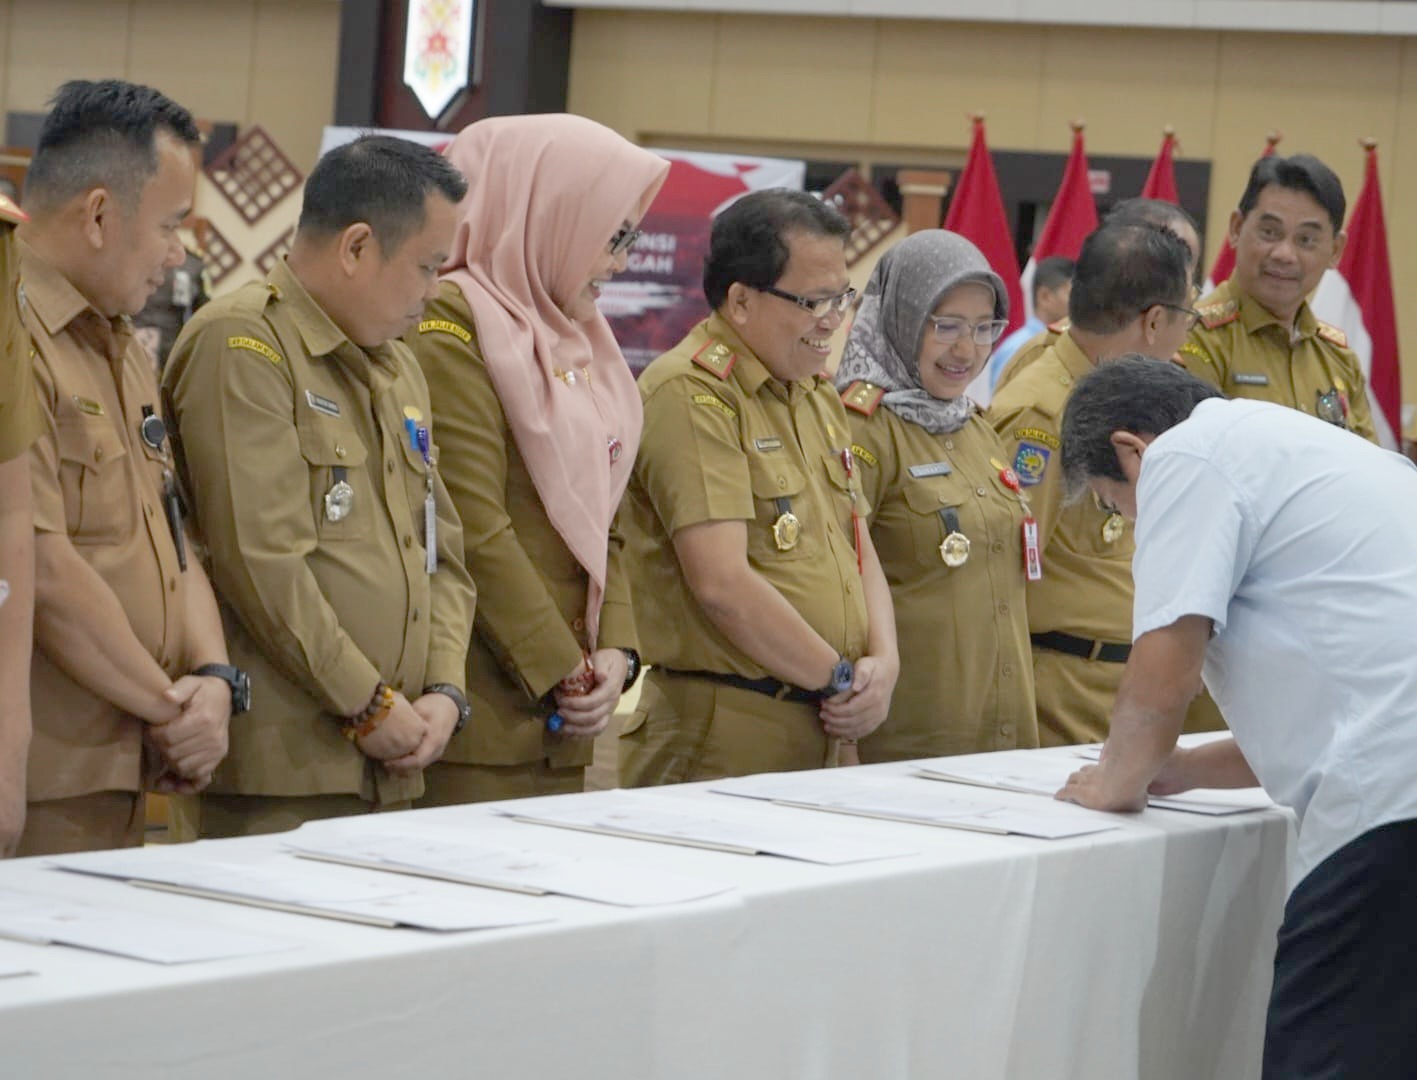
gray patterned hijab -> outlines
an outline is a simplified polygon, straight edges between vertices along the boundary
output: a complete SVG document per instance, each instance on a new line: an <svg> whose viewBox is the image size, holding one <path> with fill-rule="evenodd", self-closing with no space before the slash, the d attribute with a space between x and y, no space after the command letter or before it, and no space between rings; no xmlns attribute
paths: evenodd
<svg viewBox="0 0 1417 1080"><path fill-rule="evenodd" d="M939 228L913 233L886 252L873 271L854 322L834 382L841 390L856 380L866 380L887 390L882 403L903 419L918 424L933 434L947 434L962 428L974 410L973 402L966 396L951 400L936 399L923 388L917 361L930 316L944 295L960 284L977 282L993 289L996 319L1008 318L1008 295L1002 279L993 271L980 251L966 238Z"/></svg>

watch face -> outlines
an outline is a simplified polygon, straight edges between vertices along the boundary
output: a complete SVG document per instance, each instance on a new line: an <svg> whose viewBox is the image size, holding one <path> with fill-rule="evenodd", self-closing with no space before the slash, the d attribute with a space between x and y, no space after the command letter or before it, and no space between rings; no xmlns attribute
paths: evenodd
<svg viewBox="0 0 1417 1080"><path fill-rule="evenodd" d="M232 687L233 693L233 711L241 713L249 711L252 699L250 677L246 672L238 670Z"/></svg>
<svg viewBox="0 0 1417 1080"><path fill-rule="evenodd" d="M850 689L854 676L854 666L849 660L840 660L833 670L832 687L839 693Z"/></svg>

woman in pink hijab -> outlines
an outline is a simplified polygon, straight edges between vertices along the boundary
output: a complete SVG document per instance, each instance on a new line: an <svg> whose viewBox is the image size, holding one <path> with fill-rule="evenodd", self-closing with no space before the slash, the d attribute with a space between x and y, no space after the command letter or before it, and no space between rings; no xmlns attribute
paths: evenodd
<svg viewBox="0 0 1417 1080"><path fill-rule="evenodd" d="M438 805L582 790L595 736L605 728L620 696L638 674L638 645L613 521L638 448L643 412L633 376L596 302L604 284L625 267L638 223L665 179L669 164L599 124L570 114L483 119L460 132L446 153L470 182L439 293L410 340L427 377L438 439L439 467L464 524L465 560L478 588L475 630L466 668L471 720L426 775L427 792L419 805Z"/></svg>

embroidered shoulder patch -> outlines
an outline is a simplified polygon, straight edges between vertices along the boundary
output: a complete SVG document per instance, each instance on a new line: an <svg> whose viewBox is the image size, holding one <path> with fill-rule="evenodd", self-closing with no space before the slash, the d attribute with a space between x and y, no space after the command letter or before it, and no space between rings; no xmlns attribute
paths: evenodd
<svg viewBox="0 0 1417 1080"><path fill-rule="evenodd" d="M1232 322L1239 318L1239 307L1237 301L1229 300L1218 304L1207 305L1197 308L1202 324L1206 329L1214 329Z"/></svg>
<svg viewBox="0 0 1417 1080"><path fill-rule="evenodd" d="M1348 348L1348 341L1345 333L1339 328L1323 322L1318 322L1316 332L1318 336L1340 347Z"/></svg>
<svg viewBox="0 0 1417 1080"><path fill-rule="evenodd" d="M1040 443L1054 450L1060 449L1060 442L1057 436L1047 430L1034 427L1020 427L1013 430L1013 439L1018 440L1028 440L1036 443Z"/></svg>
<svg viewBox="0 0 1417 1080"><path fill-rule="evenodd" d="M461 340L466 344L471 342L472 338L471 332L463 326L448 320L440 319L428 319L420 322L418 328L420 334L424 334L436 332L449 334Z"/></svg>
<svg viewBox="0 0 1417 1080"><path fill-rule="evenodd" d="M273 364L277 365L281 363L283 359L279 353L267 344L257 339L245 336L234 336L226 339L226 348L247 350L263 357Z"/></svg>
<svg viewBox="0 0 1417 1080"><path fill-rule="evenodd" d="M703 406L720 410L731 419L736 419L737 413L734 409L715 395L707 393L697 393L692 396L693 403Z"/></svg>
<svg viewBox="0 0 1417 1080"><path fill-rule="evenodd" d="M1213 366L1213 360L1206 352L1193 342L1187 341L1181 346L1180 353L1183 357L1188 356L1194 357L1209 365Z"/></svg>
<svg viewBox="0 0 1417 1080"><path fill-rule="evenodd" d="M857 443L853 443L851 449L853 456L868 465L874 468L879 466L879 459L869 450Z"/></svg>
<svg viewBox="0 0 1417 1080"><path fill-rule="evenodd" d="M885 389L866 381L858 380L849 385L841 394L841 399L845 407L869 418L875 412L886 393Z"/></svg>
<svg viewBox="0 0 1417 1080"><path fill-rule="evenodd" d="M723 380L728 378L737 360L736 354L721 342L710 340L695 353L692 358L693 362Z"/></svg>
<svg viewBox="0 0 1417 1080"><path fill-rule="evenodd" d="M1047 330L1052 333L1060 335L1068 331L1071 325L1069 317L1065 317L1047 325Z"/></svg>
<svg viewBox="0 0 1417 1080"><path fill-rule="evenodd" d="M1028 487L1037 485L1042 479L1052 452L1050 448L1031 441L1020 441L1013 464L1013 468L1022 486Z"/></svg>

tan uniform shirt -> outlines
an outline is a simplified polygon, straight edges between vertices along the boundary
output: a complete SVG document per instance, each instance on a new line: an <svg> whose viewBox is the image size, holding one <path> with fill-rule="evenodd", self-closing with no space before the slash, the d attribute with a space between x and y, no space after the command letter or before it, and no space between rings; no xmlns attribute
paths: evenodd
<svg viewBox="0 0 1417 1080"><path fill-rule="evenodd" d="M1001 371L994 387L995 394L1030 366L1055 344L1066 331L1070 323L1066 318L1046 326L1044 330L1027 341L1017 349Z"/></svg>
<svg viewBox="0 0 1417 1080"><path fill-rule="evenodd" d="M671 539L680 529L709 520L746 521L749 566L780 592L815 631L848 659L860 658L867 646L867 611L853 540L849 481L841 453L850 443L848 422L835 389L826 378L814 377L788 384L777 381L721 318L715 314L647 368L638 381L645 404L645 430L623 511L636 616L646 662L673 669L734 674L757 679L770 673L730 642L706 617L683 578ZM788 550L779 550L772 527L788 511L800 521L800 536ZM864 499L857 499L860 514L870 512Z"/></svg>
<svg viewBox="0 0 1417 1080"><path fill-rule="evenodd" d="M21 321L16 296L19 271L17 246L14 236L14 225L20 216L7 208L8 201L0 195L0 462L11 461L26 452L41 432L41 418L34 387L33 365L30 358L30 350Z"/></svg>
<svg viewBox="0 0 1417 1080"><path fill-rule="evenodd" d="M1197 306L1203 319L1191 332L1181 352L1188 370L1230 396L1279 403L1336 423L1372 441L1377 441L1361 367L1342 331L1318 320L1306 302L1295 319L1295 335L1252 297L1240 292L1231 279L1223 283Z"/></svg>
<svg viewBox="0 0 1417 1080"><path fill-rule="evenodd" d="M58 272L23 243L19 244L23 318L32 342L42 428L30 455L36 532L68 535L78 555L99 574L121 603L134 634L170 677L177 677L205 659L190 655L186 621L188 576L182 573L162 502L164 478L172 463L167 445L155 450L139 437L144 405L158 412L160 399L150 362L133 338L128 319L106 319ZM143 787L143 722L95 695L65 675L53 658L36 648L31 674L34 729L28 768L28 799L38 802L106 791L138 791ZM37 602L37 616L43 618L42 599Z"/></svg>
<svg viewBox="0 0 1417 1080"><path fill-rule="evenodd" d="M878 404L882 391L868 383L854 383L842 394L850 415L864 492L873 509L869 528L893 597L900 656L900 673L886 722L858 746L862 762L871 762L1038 746L1021 540L1022 509L1018 497L1002 483L995 461L1002 461L1007 450L988 422L977 412L960 431L937 436ZM944 511L952 511L958 530L971 542L965 564L951 568L942 560L941 545L948 533Z"/></svg>
<svg viewBox="0 0 1417 1080"><path fill-rule="evenodd" d="M234 663L252 673L253 711L232 723L230 753L211 784L211 793L284 796L352 793L377 804L404 801L422 793L421 776L395 777L342 737L340 719L362 710L380 679L414 699L428 683L462 684L476 592L463 563L462 530L443 482L411 445L403 424L407 415L431 425L431 407L423 374L402 341L361 350L333 323L282 261L264 283L252 283L205 306L181 333L163 377L178 433L183 477L193 500L197 529L208 549ZM425 570L424 503L430 480L436 503L437 572ZM346 516L331 511L332 490L341 480L354 490Z"/></svg>
<svg viewBox="0 0 1417 1080"><path fill-rule="evenodd" d="M590 764L593 743L546 733L544 696L579 663L586 643L584 614L589 578L550 522L510 428L481 354L471 311L459 287L446 281L416 330L407 336L428 382L441 450L439 469L463 523L466 564L479 588L476 624L467 663L467 691L475 719L450 744L443 759L458 763L512 765L548 759L556 766ZM638 648L618 534L612 530L598 647Z"/></svg>

